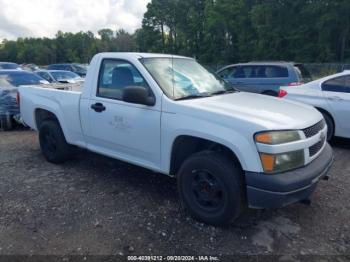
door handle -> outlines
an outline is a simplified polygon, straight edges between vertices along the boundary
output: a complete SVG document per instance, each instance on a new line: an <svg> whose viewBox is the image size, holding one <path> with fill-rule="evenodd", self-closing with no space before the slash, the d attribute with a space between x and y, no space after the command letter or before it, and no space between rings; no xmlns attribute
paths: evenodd
<svg viewBox="0 0 350 262"><path fill-rule="evenodd" d="M345 100L338 96L331 96L333 97L329 97L328 99L334 101L340 101Z"/></svg>
<svg viewBox="0 0 350 262"><path fill-rule="evenodd" d="M106 109L106 107L101 103L96 103L91 105L91 109L92 109L97 112L99 113L105 111Z"/></svg>

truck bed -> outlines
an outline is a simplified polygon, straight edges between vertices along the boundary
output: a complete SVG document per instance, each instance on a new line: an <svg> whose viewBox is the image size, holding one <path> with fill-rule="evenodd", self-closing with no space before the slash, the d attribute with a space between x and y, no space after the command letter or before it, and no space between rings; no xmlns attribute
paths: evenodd
<svg viewBox="0 0 350 262"><path fill-rule="evenodd" d="M52 89L62 90L67 91L82 92L83 87L84 83L85 82L82 82L78 83L74 83L76 84L69 83L71 84L54 83L43 85L38 86L38 87Z"/></svg>
<svg viewBox="0 0 350 262"><path fill-rule="evenodd" d="M55 115L60 123L61 127L67 135L67 141L73 144L84 144L80 118L80 101L83 84L50 84L52 85L30 86L23 86L19 87L20 101L21 108L25 108L27 110L21 110L22 118L25 119L25 124L36 130L39 128L35 120L35 117L38 112L47 110Z"/></svg>

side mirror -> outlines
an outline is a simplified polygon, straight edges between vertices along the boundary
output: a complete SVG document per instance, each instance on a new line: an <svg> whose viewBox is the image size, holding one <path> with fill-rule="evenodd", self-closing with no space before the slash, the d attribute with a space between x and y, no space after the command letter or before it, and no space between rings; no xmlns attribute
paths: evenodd
<svg viewBox="0 0 350 262"><path fill-rule="evenodd" d="M122 100L125 102L150 106L154 106L155 104L155 99L154 97L149 95L149 90L144 87L140 86L128 86L123 89L123 91Z"/></svg>

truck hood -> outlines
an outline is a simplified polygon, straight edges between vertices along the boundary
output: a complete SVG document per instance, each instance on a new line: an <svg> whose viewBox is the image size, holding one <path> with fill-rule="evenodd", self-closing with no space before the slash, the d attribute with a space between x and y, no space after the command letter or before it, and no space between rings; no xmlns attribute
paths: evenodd
<svg viewBox="0 0 350 262"><path fill-rule="evenodd" d="M295 129L303 129L313 125L322 119L322 115L315 109L313 107L296 102L268 96L242 92L238 92L232 94L220 95L206 98L194 99L182 101L177 101L182 104L190 107L194 110L186 110L187 114L193 114L194 117L205 118L209 117L219 122L222 117L228 118L232 118L247 123L247 122L258 125L260 129L272 130ZM202 114L204 110L207 114Z"/></svg>

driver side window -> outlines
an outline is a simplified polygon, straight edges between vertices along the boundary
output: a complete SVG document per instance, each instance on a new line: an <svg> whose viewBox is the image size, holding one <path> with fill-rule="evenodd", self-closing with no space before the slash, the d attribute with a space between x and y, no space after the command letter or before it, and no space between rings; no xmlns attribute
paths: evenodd
<svg viewBox="0 0 350 262"><path fill-rule="evenodd" d="M145 87L150 90L149 86L137 69L130 63L126 61L122 60L108 59L103 59L100 70L99 77L97 92L97 96L102 97L120 100L122 100L123 90L125 87L132 86L141 86Z"/></svg>
<svg viewBox="0 0 350 262"><path fill-rule="evenodd" d="M332 79L327 81L322 84L322 90L324 91L335 92L350 93L350 76L344 76L335 78Z"/></svg>

